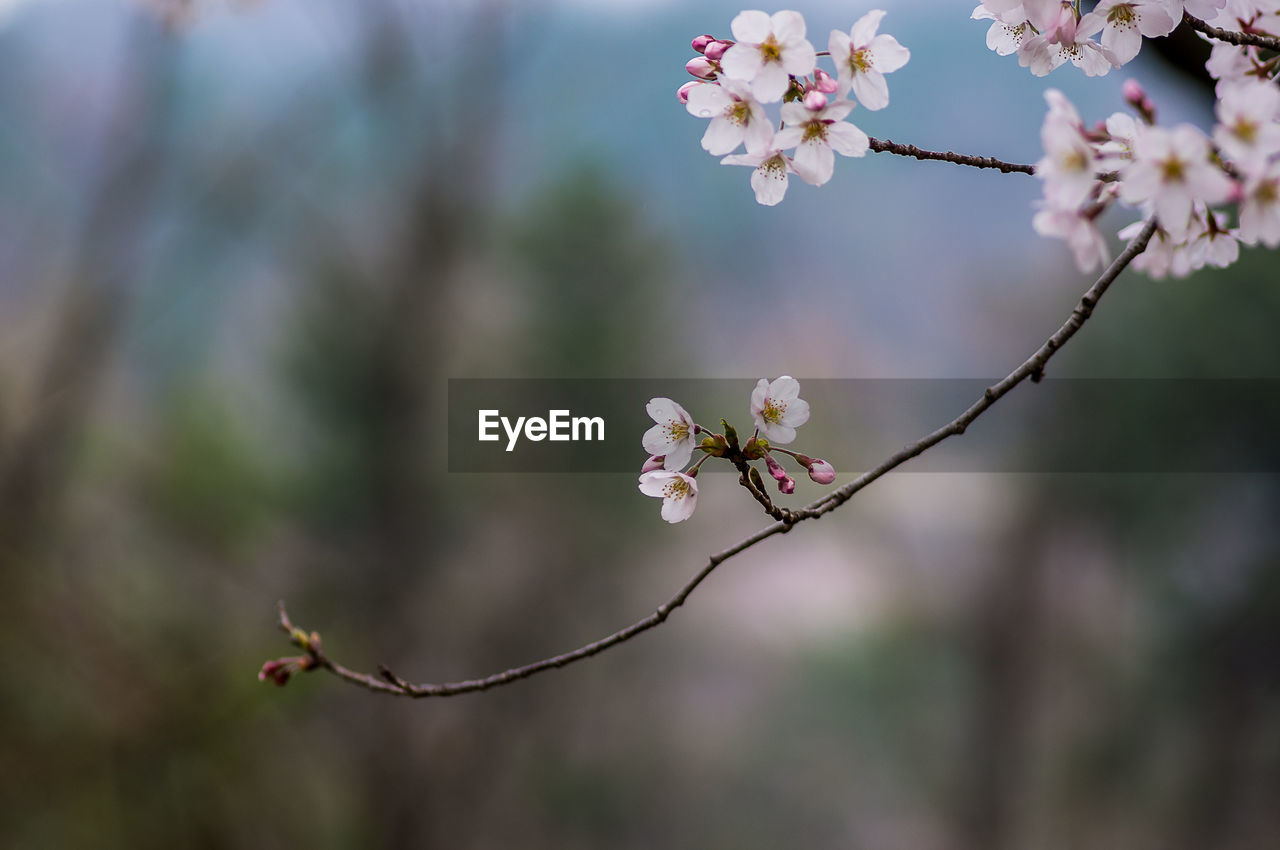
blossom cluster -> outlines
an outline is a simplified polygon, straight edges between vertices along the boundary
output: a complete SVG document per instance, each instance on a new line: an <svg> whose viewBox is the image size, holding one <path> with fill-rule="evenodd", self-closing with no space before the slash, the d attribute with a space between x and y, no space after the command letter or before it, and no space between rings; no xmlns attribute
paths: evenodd
<svg viewBox="0 0 1280 850"><path fill-rule="evenodd" d="M808 421L810 413L809 403L799 397L800 385L796 379L784 375L772 381L760 379L752 392L749 408L756 432L741 446L736 431L726 420L720 420L725 433L715 433L699 425L681 405L666 397L653 398L645 408L655 423L643 436L642 443L650 457L643 465L638 487L644 495L663 499L661 517L672 524L688 519L695 509L698 492L697 477L699 469L709 457L726 458L744 472L758 491L763 492L762 478L751 462L762 460L781 493L789 495L795 491L795 481L775 458L774 453L787 455L805 468L812 481L826 486L835 480L835 471L831 463L779 447L794 441L797 429ZM690 461L697 450L703 453L690 467Z"/></svg>
<svg viewBox="0 0 1280 850"><path fill-rule="evenodd" d="M864 157L871 144L866 134L846 119L858 103L873 111L888 106L889 94L885 75L903 67L911 55L893 36L877 33L884 11L874 10L861 17L848 32L831 30L827 53L834 64L835 76L817 66L819 53L806 37L806 24L800 12L785 10L771 15L753 9L739 13L731 23L732 40L703 35L691 41L697 56L686 63L686 70L697 79L680 87L678 97L692 115L709 120L701 146L724 164L753 167L751 182L758 203L772 206L783 200L792 173L814 186L824 185L833 176L835 152L847 157ZM781 101L781 129L776 129L764 106ZM741 146L745 152L733 154Z"/></svg>
<svg viewBox="0 0 1280 850"><path fill-rule="evenodd" d="M1216 123L1210 135L1187 123L1168 128L1157 125L1155 105L1133 80L1125 83L1125 98L1136 114L1117 112L1095 127L1086 127L1072 104L1056 89L1045 92L1049 107L1041 132L1045 155L1035 166L1044 192L1032 225L1039 234L1065 239L1083 272L1108 262L1107 243L1096 222L1115 200L1138 209L1145 221L1154 216L1159 227L1147 248L1133 264L1155 278L1184 275L1208 265L1225 268L1239 257L1240 243L1280 246L1280 89L1274 77L1275 61L1260 61L1256 48L1216 44L1208 68L1217 79ZM1138 222L1118 232L1123 239L1136 235L1143 222Z"/></svg>
<svg viewBox="0 0 1280 850"><path fill-rule="evenodd" d="M1227 25L1235 24L1236 13L1253 12L1242 7L1275 6L1274 2L1242 0L1101 0L1091 12L1081 14L1078 3L1061 0L984 0L971 14L971 19L992 21L986 36L987 47L1003 56L1016 54L1020 64L1038 76L1044 76L1069 61L1089 76L1100 76L1131 61L1139 53L1143 38L1165 37L1179 25L1185 12L1211 22L1225 16L1230 19Z"/></svg>

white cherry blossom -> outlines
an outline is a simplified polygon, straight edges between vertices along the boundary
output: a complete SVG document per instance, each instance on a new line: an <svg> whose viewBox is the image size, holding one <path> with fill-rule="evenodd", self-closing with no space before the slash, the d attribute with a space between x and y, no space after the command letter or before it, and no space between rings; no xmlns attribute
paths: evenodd
<svg viewBox="0 0 1280 850"><path fill-rule="evenodd" d="M1080 69L1088 76L1101 76L1107 74L1115 64L1108 50L1077 29L1072 40L1054 41L1044 34L1038 35L1024 43L1018 52L1020 65L1027 67L1035 76L1044 76L1068 61Z"/></svg>
<svg viewBox="0 0 1280 850"><path fill-rule="evenodd" d="M776 149L759 154L737 154L724 157L721 164L748 166L754 169L750 181L757 202L762 205L771 206L778 204L784 197L789 184L789 173L797 173L790 157Z"/></svg>
<svg viewBox="0 0 1280 850"><path fill-rule="evenodd" d="M776 146L783 149L796 148L793 164L796 173L808 183L819 186L825 184L832 176L834 169L834 151L849 157L863 157L869 148L869 138L857 127L843 120L855 108L851 101L836 101L817 111L813 111L798 103L787 103L782 106L781 115L787 126L774 137Z"/></svg>
<svg viewBox="0 0 1280 850"><path fill-rule="evenodd" d="M755 425L770 443L783 444L792 442L796 435L796 429L808 421L810 412L809 403L798 397L800 386L798 381L792 377L783 375L771 382L763 378L759 380L751 396L750 410Z"/></svg>
<svg viewBox="0 0 1280 850"><path fill-rule="evenodd" d="M1215 129L1213 138L1219 147L1240 170L1250 175L1265 167L1266 163L1280 153L1280 88L1272 83L1249 79L1225 85L1215 109L1220 124Z"/></svg>
<svg viewBox="0 0 1280 850"><path fill-rule="evenodd" d="M711 118L701 143L704 150L713 155L720 156L730 153L740 145L744 145L748 153L761 153L769 147L773 137L773 126L762 105L751 96L750 86L740 81L726 79L719 85L710 84L696 86L688 92L687 110L696 117Z"/></svg>
<svg viewBox="0 0 1280 850"><path fill-rule="evenodd" d="M892 36L885 34L876 35L879 24L886 12L882 10L874 10L867 13L855 23L848 34L834 29L829 36L829 52L836 64L838 73L838 95L846 97L851 87L858 101L870 110L882 109L889 104L889 93L884 74L898 70L906 64L911 53Z"/></svg>
<svg viewBox="0 0 1280 850"><path fill-rule="evenodd" d="M1162 279L1167 276L1184 277L1208 265L1224 268L1235 262L1240 254L1237 235L1220 226L1212 212L1203 204L1196 204L1185 238L1175 239L1162 227L1158 228L1146 249L1133 260L1133 267L1156 279ZM1121 230L1118 235L1125 239L1133 239L1145 225L1145 221L1138 221Z"/></svg>
<svg viewBox="0 0 1280 850"><path fill-rule="evenodd" d="M1231 44L1216 42L1212 47L1209 59L1205 62L1205 67L1210 76L1217 80L1216 95L1220 98L1228 85L1253 77L1257 78L1259 63L1257 47L1248 47L1243 49Z"/></svg>
<svg viewBox="0 0 1280 850"><path fill-rule="evenodd" d="M1188 247L1194 269L1207 265L1226 269L1238 259L1240 250L1236 235L1213 224L1206 223L1202 232L1191 241Z"/></svg>
<svg viewBox="0 0 1280 850"><path fill-rule="evenodd" d="M1042 127L1041 138L1046 155L1035 165L1035 176L1044 182L1044 198L1057 207L1075 207L1084 201L1094 189L1097 158L1093 145L1084 137L1082 123L1075 109L1060 91L1050 88L1044 94L1050 108Z"/></svg>
<svg viewBox="0 0 1280 850"><path fill-rule="evenodd" d="M1101 46L1109 51L1116 66L1125 64L1135 58L1141 47L1143 37L1153 38L1167 35L1175 29L1182 16L1175 18L1171 12L1167 0L1102 0L1094 10L1083 16L1079 23L1079 31L1088 37L1101 31Z"/></svg>
<svg viewBox="0 0 1280 850"><path fill-rule="evenodd" d="M1215 218L1205 205L1197 203L1194 209L1187 237L1173 246L1170 257L1169 273L1176 277L1184 277L1210 264L1225 267L1238 258L1239 248L1235 238L1217 225Z"/></svg>
<svg viewBox="0 0 1280 850"><path fill-rule="evenodd" d="M639 489L644 495L663 499L661 511L662 519L669 523L677 523L688 519L695 511L697 496L697 482L695 478L680 472L664 471L651 471L641 475L639 479Z"/></svg>
<svg viewBox="0 0 1280 850"><path fill-rule="evenodd" d="M720 66L727 77L750 83L755 98L764 103L780 101L790 85L789 75L800 77L813 72L816 62L816 50L805 37L806 27L802 14L794 11L780 11L771 16L762 11L754 10L740 12L730 25L736 43L724 53Z"/></svg>
<svg viewBox="0 0 1280 850"><path fill-rule="evenodd" d="M1154 279L1162 279L1168 275L1173 265L1176 253L1180 248L1163 228L1158 228L1143 251L1135 257L1131 264L1134 269L1144 272ZM1117 236L1129 241L1136 237L1145 225L1146 221L1138 221L1120 230Z"/></svg>
<svg viewBox="0 0 1280 850"><path fill-rule="evenodd" d="M992 8L992 4L985 3L976 7L971 15L971 19L993 21L986 35L987 47L1001 56L1007 56L1018 52L1024 43L1036 34L1020 3L1014 3L1010 10L1003 14Z"/></svg>
<svg viewBox="0 0 1280 850"><path fill-rule="evenodd" d="M1106 119L1105 126L1109 138L1097 146L1098 161L1097 166L1101 171L1112 171L1121 169L1132 157L1133 141L1138 132L1138 124L1132 115L1122 112L1116 112Z"/></svg>
<svg viewBox="0 0 1280 850"><path fill-rule="evenodd" d="M1240 239L1249 244L1261 243L1272 249L1280 245L1280 162L1272 162L1256 175L1246 180L1243 189L1243 199L1240 211Z"/></svg>
<svg viewBox="0 0 1280 850"><path fill-rule="evenodd" d="M658 397L650 400L645 410L656 423L642 437L643 448L652 456L663 456L665 470L681 470L688 463L696 446L695 424L692 418L683 407L668 398Z"/></svg>
<svg viewBox="0 0 1280 850"><path fill-rule="evenodd" d="M1121 172L1120 198L1129 204L1150 202L1161 225L1177 242L1183 240L1188 233L1193 204L1197 201L1213 204L1221 203L1229 197L1233 188L1233 182L1210 161L1209 141L1202 132L1193 126L1183 124L1171 130L1155 127L1142 129L1135 140L1133 161Z"/></svg>

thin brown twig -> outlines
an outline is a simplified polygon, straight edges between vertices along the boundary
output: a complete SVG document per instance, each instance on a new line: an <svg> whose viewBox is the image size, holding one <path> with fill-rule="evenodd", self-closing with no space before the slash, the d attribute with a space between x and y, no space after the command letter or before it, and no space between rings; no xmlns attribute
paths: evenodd
<svg viewBox="0 0 1280 850"><path fill-rule="evenodd" d="M996 169L1004 173L1016 173L1035 174L1035 166L1007 162L995 158L960 154L950 151L940 152L922 149L914 145L896 143L890 140L881 140L874 138L869 138L871 150L878 153L888 153L929 161L941 161L983 169Z"/></svg>
<svg viewBox="0 0 1280 850"><path fill-rule="evenodd" d="M378 676L351 670L330 659L322 650L318 634L307 634L292 625L282 602L279 607L280 626L307 654L309 669L322 668L349 682L380 693L418 698L450 696L495 688L594 656L663 623L720 564L770 537L788 532L799 522L820 517L834 510L872 482L950 437L963 434L968 426L1001 398L1027 379L1039 380L1049 359L1080 330L1115 279L1146 247L1158 226L1153 218L1145 226L1080 299L1070 316L1033 354L1001 381L986 389L983 395L956 419L891 456L876 467L799 511L786 511L786 518L766 527L709 558L706 564L672 597L646 617L606 637L565 653L481 678L438 684L412 684L380 665Z"/></svg>
<svg viewBox="0 0 1280 850"><path fill-rule="evenodd" d="M1274 51L1280 52L1280 38L1260 33L1238 31L1225 29L1212 25L1185 12L1183 21L1192 28L1216 40L1240 46L1253 46Z"/></svg>
<svg viewBox="0 0 1280 850"><path fill-rule="evenodd" d="M774 504L772 500L762 486L752 479L751 474L752 469L746 459L740 455L730 458L740 474L739 484L748 490L754 499L762 505L766 514L777 521L787 525L793 525L796 520L796 513L791 510Z"/></svg>

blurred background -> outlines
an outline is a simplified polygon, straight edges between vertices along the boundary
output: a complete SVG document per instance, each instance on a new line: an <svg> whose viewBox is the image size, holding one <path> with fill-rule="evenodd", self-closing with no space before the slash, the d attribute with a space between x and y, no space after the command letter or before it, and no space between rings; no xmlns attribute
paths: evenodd
<svg viewBox="0 0 1280 850"><path fill-rule="evenodd" d="M764 523L730 477L708 477L692 521L668 528L630 475L450 475L445 472L444 395L448 377L741 377L747 390L758 376L984 378L1002 377L1058 326L1087 285L1062 246L1030 230L1035 180L881 156L843 161L822 190L794 181L781 207L756 206L745 169L721 167L698 147L704 126L675 101L693 35L724 34L739 6L724 3L261 0L6 0L0 3L0 775L0 844L6 847L903 848L1275 848L1280 829L1280 485L1271 475L893 474L832 516L731 560L662 628L588 662L490 693L418 703L373 695L319 674L276 688L255 679L262 661L291 652L275 625L276 599L342 663L430 682L482 675L576 647L648 614L717 551ZM884 24L914 55L890 80L891 107L851 118L879 138L1035 162L1046 86L1061 87L1093 122L1120 108L1124 77L1142 80L1167 121L1211 122L1211 91L1195 80L1195 56L1147 51L1123 72L1092 80L1065 68L1043 81L988 51L966 3L891 3ZM1129 272L1050 372L1057 377L1280 378L1276 254L1247 249L1235 268L1160 282ZM1027 433L1027 443L1134 443L1161 424L1159 409L1100 410L1092 433ZM803 3L811 40L852 24L872 3ZM797 505L820 492L802 480Z"/></svg>

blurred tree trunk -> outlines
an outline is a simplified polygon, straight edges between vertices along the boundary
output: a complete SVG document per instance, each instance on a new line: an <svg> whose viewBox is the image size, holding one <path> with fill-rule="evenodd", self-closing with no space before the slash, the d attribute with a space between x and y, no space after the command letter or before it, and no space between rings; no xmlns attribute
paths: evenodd
<svg viewBox="0 0 1280 850"><path fill-rule="evenodd" d="M107 143L98 184L87 203L72 270L70 287L62 302L27 411L6 445L0 447L0 582L12 581L31 560L38 560L45 543L58 532L62 503L72 460L98 390L108 372L116 342L138 284L154 193L166 169L165 131L172 104L172 72L174 45L155 22L145 18L134 23L122 51L125 80L119 85L124 97L137 100L110 112L118 123L102 134Z"/></svg>
<svg viewBox="0 0 1280 850"><path fill-rule="evenodd" d="M1036 678L1035 671L1041 655L1041 628L1045 612L1036 533L1040 524L1028 520L1018 531L1019 538L1003 550L1006 556L988 572L972 626L973 653L975 676L968 742L967 777L960 802L959 846L973 850L1016 850L1022 806L1030 797L1026 792L1031 757L1030 732L1034 723Z"/></svg>

